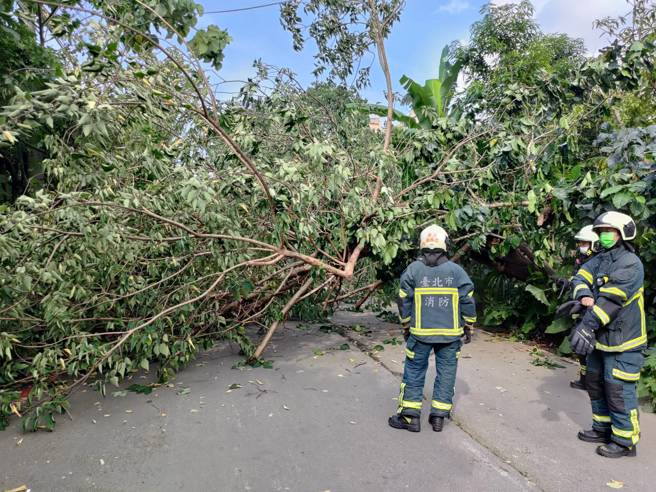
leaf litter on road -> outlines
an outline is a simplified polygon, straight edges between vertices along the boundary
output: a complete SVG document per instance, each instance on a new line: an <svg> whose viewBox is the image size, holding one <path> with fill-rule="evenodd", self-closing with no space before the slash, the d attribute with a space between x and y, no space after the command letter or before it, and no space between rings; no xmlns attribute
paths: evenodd
<svg viewBox="0 0 656 492"><path fill-rule="evenodd" d="M231 393L232 391L237 389L242 388L242 385L237 383L234 383L230 385L227 390L226 393Z"/></svg>

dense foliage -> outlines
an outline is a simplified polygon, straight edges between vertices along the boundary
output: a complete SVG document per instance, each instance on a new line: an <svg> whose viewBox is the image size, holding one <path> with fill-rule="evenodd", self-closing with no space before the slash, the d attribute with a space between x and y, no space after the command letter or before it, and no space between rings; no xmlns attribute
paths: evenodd
<svg viewBox="0 0 656 492"><path fill-rule="evenodd" d="M311 36L317 48L317 73L325 78L303 90L292 73L258 64L258 74L231 100L216 99L211 71L220 69L229 35L217 25L193 32L201 8L192 1L4 2L0 23L8 50L23 53L21 70L3 65L0 120L0 152L3 164L15 160L21 146L37 147L19 187L5 166L1 171L7 191L0 213L0 428L11 414L25 414L25 429L51 428L71 389L92 381L99 390L154 362L162 379L188 362L200 347L225 339L237 342L252 363L260 363L267 340L286 315L322 316L340 301L367 295L381 285L380 300L393 291L396 277L414 254L420 227L437 220L450 230L454 257L475 272L484 323L512 328L525 337L545 337L558 344L568 326L551 318L558 299L554 279L570 275L572 233L605 208L630 212L641 225L638 246L649 273L655 264L654 115L643 107L654 102L654 33L637 22L601 21L611 40L602 55L586 59L579 41L543 34L533 20L531 4L485 7L468 46L453 46L443 53L439 78L423 87L404 78L418 123L390 127L384 135L368 129L367 105L347 83L367 84L368 71L356 68L367 51L375 51L391 88L383 41L404 7L400 1L291 0L281 6L281 18L299 49ZM656 357L649 358L643 390L656 395ZM455 73L466 75L465 88L454 95ZM268 331L256 349L251 326ZM388 116L393 113L395 95L388 89ZM648 299L654 299L653 285L648 277Z"/></svg>

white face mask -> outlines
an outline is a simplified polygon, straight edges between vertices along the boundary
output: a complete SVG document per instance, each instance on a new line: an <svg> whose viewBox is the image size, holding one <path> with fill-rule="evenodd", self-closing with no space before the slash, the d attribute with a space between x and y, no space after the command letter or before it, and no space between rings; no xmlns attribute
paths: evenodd
<svg viewBox="0 0 656 492"><path fill-rule="evenodd" d="M583 255L585 255L587 254L589 250L589 246L580 246L579 248L579 252Z"/></svg>

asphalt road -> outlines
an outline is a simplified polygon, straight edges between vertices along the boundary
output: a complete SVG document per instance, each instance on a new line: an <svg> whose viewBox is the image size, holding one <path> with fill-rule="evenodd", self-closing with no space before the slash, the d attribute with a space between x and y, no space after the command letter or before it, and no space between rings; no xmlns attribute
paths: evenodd
<svg viewBox="0 0 656 492"><path fill-rule="evenodd" d="M266 356L274 361L273 369L231 369L239 359L236 348L228 346L202 354L168 386L159 387L150 395L111 393L104 399L90 389L73 395L71 412L74 420L61 416L54 433L22 434L16 423L0 434L0 491L24 485L34 491L312 491L508 491L537 489L532 478L526 478L510 461L465 428L450 422L442 434L434 433L424 418L421 434L391 429L386 420L395 411L400 378L339 334L287 327L276 337ZM388 348L387 356L401 360L401 346ZM140 375L125 384L149 382Z"/></svg>
<svg viewBox="0 0 656 492"><path fill-rule="evenodd" d="M626 491L654 491L656 481L656 414L643 410L640 415L641 437L636 458L609 459L596 455L596 445L579 441L576 436L579 429L591 427L591 410L587 393L569 387L569 381L578 377L578 365L571 360L558 357L522 343L516 343L482 332L476 332L472 343L463 347L458 369L454 407L454 420L457 425L507 464L519 471L541 490L591 492L620 488ZM346 325L360 325L367 335L350 330L345 333L365 348L382 344L386 350L375 353L375 357L390 371L400 376L403 369L404 347L382 343L399 335L398 325L382 323L370 314L338 313L333 322ZM430 399L435 372L431 362L425 388L425 397ZM547 360L562 367L548 367Z"/></svg>

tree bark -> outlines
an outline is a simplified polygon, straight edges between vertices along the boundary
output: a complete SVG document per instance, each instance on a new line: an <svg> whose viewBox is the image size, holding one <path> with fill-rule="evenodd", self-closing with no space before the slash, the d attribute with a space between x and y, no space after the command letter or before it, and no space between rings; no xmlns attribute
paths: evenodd
<svg viewBox="0 0 656 492"><path fill-rule="evenodd" d="M280 324L284 322L289 312L307 290L312 284L312 279L310 276L284 307L281 314L281 319L273 322L262 341L261 341L256 350L250 360L256 360L260 358L266 347Z"/></svg>

